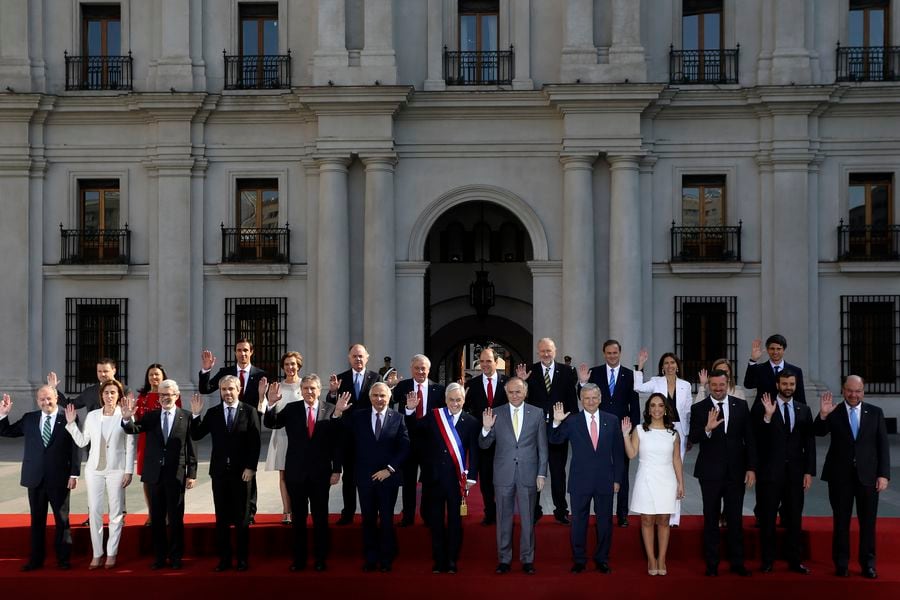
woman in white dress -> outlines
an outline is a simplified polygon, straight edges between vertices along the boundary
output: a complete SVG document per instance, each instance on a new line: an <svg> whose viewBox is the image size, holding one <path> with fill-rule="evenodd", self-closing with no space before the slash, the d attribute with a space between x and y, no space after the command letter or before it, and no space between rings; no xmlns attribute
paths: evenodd
<svg viewBox="0 0 900 600"><path fill-rule="evenodd" d="M274 429L271 435L266 458L265 469L269 471L278 470L280 491L283 507L283 515L282 524L287 525L291 524L291 504L285 481L285 462L288 443L286 429ZM281 366L284 373L284 378L280 383L282 399L276 406L276 412L280 412L289 403L302 400L299 374L303 364L303 356L297 351L288 351L281 358ZM259 384L259 395L261 406L260 412L264 412L267 382L266 378L262 378Z"/></svg>
<svg viewBox="0 0 900 600"><path fill-rule="evenodd" d="M123 510L126 487L131 483L135 459L135 437L126 435L121 425L122 419L120 406L124 393L123 385L114 379L101 385L99 392L102 400L101 408L89 412L85 420L83 433L77 426L75 406L71 403L66 406L67 430L76 445L82 448L90 444L90 449L85 471L89 511L89 523L93 554L89 569L96 569L101 566L104 553L103 542L103 509L108 497L109 513L109 538L107 543L105 568L109 569L115 566L124 518Z"/></svg>
<svg viewBox="0 0 900 600"><path fill-rule="evenodd" d="M643 415L643 423L632 431L630 419L626 416L622 421L625 450L629 459L640 458L632 491L630 510L641 515L641 533L648 559L648 575L667 575L666 556L669 538L669 517L675 509L676 501L684 497L684 493L679 434L672 421L671 411L668 407L665 395L661 393L653 393L646 402ZM655 553L654 537L658 537L658 554Z"/></svg>

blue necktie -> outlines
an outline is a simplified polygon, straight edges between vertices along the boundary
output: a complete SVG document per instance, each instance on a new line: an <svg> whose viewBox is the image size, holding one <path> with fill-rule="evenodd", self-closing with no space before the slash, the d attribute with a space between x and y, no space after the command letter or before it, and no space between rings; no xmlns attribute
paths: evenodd
<svg viewBox="0 0 900 600"><path fill-rule="evenodd" d="M234 407L229 406L227 409L227 419L226 426L228 432L231 432L233 427L233 415Z"/></svg>
<svg viewBox="0 0 900 600"><path fill-rule="evenodd" d="M852 435L854 440L856 440L858 435L859 426L859 422L857 413L857 409L855 407L850 409L850 422Z"/></svg>
<svg viewBox="0 0 900 600"><path fill-rule="evenodd" d="M355 384L354 386L356 399L359 399L361 390L361 386L362 376L361 374L354 374Z"/></svg>
<svg viewBox="0 0 900 600"><path fill-rule="evenodd" d="M614 396L615 386L615 368L610 371L609 381L608 385L610 397Z"/></svg>
<svg viewBox="0 0 900 600"><path fill-rule="evenodd" d="M169 422L168 418L169 414L168 411L163 411L162 415L162 419L163 431L164 442L167 442L169 436L170 430Z"/></svg>

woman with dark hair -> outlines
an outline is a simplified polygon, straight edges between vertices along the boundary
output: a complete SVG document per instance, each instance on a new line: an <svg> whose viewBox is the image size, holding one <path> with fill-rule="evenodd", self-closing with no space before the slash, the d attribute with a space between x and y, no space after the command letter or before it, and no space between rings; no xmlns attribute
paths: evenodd
<svg viewBox="0 0 900 600"><path fill-rule="evenodd" d="M145 372L144 385L140 388L135 407L134 419L139 420L146 413L160 408L157 387L163 380L168 379L164 367L158 363L152 363L147 368ZM142 474L143 459L146 443L146 436L138 436L137 443L136 464L136 473L139 478ZM143 490L145 501L148 511L148 517L144 525L150 526L151 520L149 516L150 508L148 484L144 483ZM177 406L181 408L181 398L176 401Z"/></svg>
<svg viewBox="0 0 900 600"><path fill-rule="evenodd" d="M680 440L680 451L682 462L687 449L687 445L692 401L691 394L691 386L689 382L679 377L681 373L681 361L673 352L663 353L658 362L658 375L651 377L648 381L644 381L643 367L647 360L649 354L643 348L638 355L638 368L635 372L634 380L634 389L639 392L650 393L658 393L664 395L671 418ZM669 526L676 527L680 526L681 505L680 500L676 505L675 509L671 516Z"/></svg>
<svg viewBox="0 0 900 600"><path fill-rule="evenodd" d="M680 436L672 420L672 412L663 393L652 393L645 404L642 425L631 430L632 424L627 416L622 421L622 429L626 454L631 459L640 458L633 486L630 507L633 512L641 514L641 533L648 559L648 575L667 575L666 556L669 538L669 520L676 507L676 502L684 497ZM655 553L655 537L658 537L658 554Z"/></svg>
<svg viewBox="0 0 900 600"><path fill-rule="evenodd" d="M279 471L279 485L283 508L282 524L287 525L292 523L292 512L290 498L285 480L285 466L288 444L287 430L282 428L272 431L266 455L265 470L270 471L275 470ZM302 400L300 371L303 365L303 357L298 351L288 351L281 358L281 366L284 376L279 385L283 399L274 407L277 414L287 405L293 402ZM268 381L264 377L259 384L259 393L261 412L265 412L265 400Z"/></svg>

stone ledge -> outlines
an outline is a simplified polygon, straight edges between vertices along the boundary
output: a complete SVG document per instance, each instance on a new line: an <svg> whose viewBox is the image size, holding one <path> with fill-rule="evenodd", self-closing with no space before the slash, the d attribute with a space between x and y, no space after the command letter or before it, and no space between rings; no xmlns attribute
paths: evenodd
<svg viewBox="0 0 900 600"><path fill-rule="evenodd" d="M744 262L673 262L669 264L671 272L675 274L690 276L718 276L725 277L741 273L744 268Z"/></svg>
<svg viewBox="0 0 900 600"><path fill-rule="evenodd" d="M292 265L283 263L273 264L233 263L220 263L216 266L218 274L229 277L264 279L280 279L290 274Z"/></svg>

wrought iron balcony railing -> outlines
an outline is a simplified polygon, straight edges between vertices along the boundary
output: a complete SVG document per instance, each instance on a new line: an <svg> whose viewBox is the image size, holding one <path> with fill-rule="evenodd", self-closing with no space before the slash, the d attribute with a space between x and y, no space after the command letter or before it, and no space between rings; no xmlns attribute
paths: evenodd
<svg viewBox="0 0 900 600"><path fill-rule="evenodd" d="M838 260L845 261L900 261L900 225L869 225L863 226L847 225L841 220L837 228L838 240Z"/></svg>
<svg viewBox="0 0 900 600"><path fill-rule="evenodd" d="M225 66L225 89L289 89L291 85L291 53L289 49L287 55L228 55L223 51Z"/></svg>
<svg viewBox="0 0 900 600"><path fill-rule="evenodd" d="M130 264L130 231L127 224L121 229L102 229L96 230L74 229L65 229L60 223L61 241L61 253L60 264L74 265L79 264Z"/></svg>
<svg viewBox="0 0 900 600"><path fill-rule="evenodd" d="M444 75L446 84L458 86L475 85L510 85L514 77L514 51L512 46L507 51L450 51L444 46Z"/></svg>
<svg viewBox="0 0 900 600"><path fill-rule="evenodd" d="M896 46L890 47L842 47L838 43L836 53L836 82L886 81L900 81L900 47Z"/></svg>
<svg viewBox="0 0 900 600"><path fill-rule="evenodd" d="M282 263L286 264L290 262L290 230L287 224L282 228L269 227L259 228L226 228L223 223L221 227L222 237L222 253L221 262L226 263Z"/></svg>
<svg viewBox="0 0 900 600"><path fill-rule="evenodd" d="M733 49L689 50L676 50L670 45L670 63L669 67L670 83L675 84L735 84L739 82L739 55L740 45Z"/></svg>
<svg viewBox="0 0 900 600"><path fill-rule="evenodd" d="M132 74L133 60L131 52L124 56L71 56L65 51L65 90L133 90Z"/></svg>
<svg viewBox="0 0 900 600"><path fill-rule="evenodd" d="M673 220L671 231L671 262L741 262L741 236L742 222L737 226L676 226Z"/></svg>

